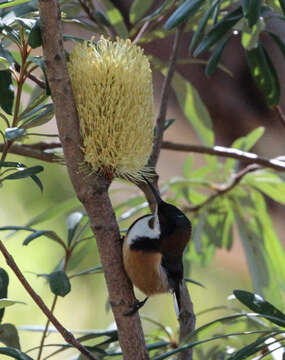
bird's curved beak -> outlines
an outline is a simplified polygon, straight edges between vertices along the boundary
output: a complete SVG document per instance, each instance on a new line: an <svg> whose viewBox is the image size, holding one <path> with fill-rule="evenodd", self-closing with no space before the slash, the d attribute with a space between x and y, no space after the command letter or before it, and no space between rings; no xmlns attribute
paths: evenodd
<svg viewBox="0 0 285 360"><path fill-rule="evenodd" d="M149 181L146 177L142 175L142 176L149 186L156 200L157 204L158 205L162 203L163 201L160 196L159 192L155 188Z"/></svg>

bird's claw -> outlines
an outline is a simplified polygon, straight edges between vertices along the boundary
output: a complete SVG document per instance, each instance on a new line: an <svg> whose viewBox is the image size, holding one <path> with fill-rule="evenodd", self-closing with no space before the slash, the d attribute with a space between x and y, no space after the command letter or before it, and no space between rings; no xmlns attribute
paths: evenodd
<svg viewBox="0 0 285 360"><path fill-rule="evenodd" d="M124 313L125 316L131 316L135 314L145 303L147 301L148 297L147 297L142 301L140 301L136 299L135 302L131 305L130 306L131 310L127 312Z"/></svg>

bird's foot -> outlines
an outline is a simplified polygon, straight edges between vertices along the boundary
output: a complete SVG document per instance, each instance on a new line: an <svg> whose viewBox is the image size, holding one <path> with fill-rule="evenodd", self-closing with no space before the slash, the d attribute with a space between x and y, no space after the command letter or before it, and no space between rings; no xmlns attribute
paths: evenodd
<svg viewBox="0 0 285 360"><path fill-rule="evenodd" d="M134 303L135 304L130 305L131 310L123 314L126 316L131 316L135 314L145 303L147 301L148 297L147 297L142 301L140 301L136 299Z"/></svg>

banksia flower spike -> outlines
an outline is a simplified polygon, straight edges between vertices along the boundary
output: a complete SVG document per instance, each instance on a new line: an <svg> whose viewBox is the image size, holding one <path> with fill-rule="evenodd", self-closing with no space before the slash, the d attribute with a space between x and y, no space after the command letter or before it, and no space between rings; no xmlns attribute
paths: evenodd
<svg viewBox="0 0 285 360"><path fill-rule="evenodd" d="M153 118L153 100L152 77L149 62L140 47L132 44L130 40L118 39L114 42L101 38L96 45L91 42L85 42L76 46L71 52L68 68L80 122L80 128L83 141L83 149L86 161L93 171L97 171L114 176L129 178L140 179L142 174L149 172L145 167L152 148L154 127Z"/></svg>

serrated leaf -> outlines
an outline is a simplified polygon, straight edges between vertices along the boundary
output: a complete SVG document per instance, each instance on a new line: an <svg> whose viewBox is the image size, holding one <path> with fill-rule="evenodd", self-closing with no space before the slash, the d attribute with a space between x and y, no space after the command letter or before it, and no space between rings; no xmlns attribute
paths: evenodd
<svg viewBox="0 0 285 360"><path fill-rule="evenodd" d="M232 36L232 34L230 34L222 40L221 41L216 47L212 53L205 70L206 76L210 77L215 71L218 65L225 47Z"/></svg>
<svg viewBox="0 0 285 360"><path fill-rule="evenodd" d="M134 23L144 16L151 6L153 2L153 0L143 0L145 1L138 0L134 0L131 6L130 11L130 19L131 23Z"/></svg>
<svg viewBox="0 0 285 360"><path fill-rule="evenodd" d="M32 0L16 0L12 1L10 0L6 0L8 1L4 1L0 3L0 9L3 8L9 7L13 7L17 5L23 4L28 2Z"/></svg>
<svg viewBox="0 0 285 360"><path fill-rule="evenodd" d="M69 279L65 273L64 271L59 270L49 274L48 279L50 287L51 290L53 294L63 297L67 295L71 290L71 285Z"/></svg>
<svg viewBox="0 0 285 360"><path fill-rule="evenodd" d="M189 52L192 53L192 52L197 45L199 41L200 41L202 37L208 22L208 21L212 14L215 9L219 3L219 0L217 0L212 3L212 4L207 10L204 14L197 28L197 29L192 37L191 42L189 48Z"/></svg>
<svg viewBox="0 0 285 360"><path fill-rule="evenodd" d="M8 273L2 268L0 268L0 298L5 298L7 297L9 281ZM1 324L4 315L5 309L5 308L1 309L0 310L0 322Z"/></svg>
<svg viewBox="0 0 285 360"><path fill-rule="evenodd" d="M0 309L1 309L17 304L25 304L26 306L26 303L22 301L19 301L6 298L0 298Z"/></svg>
<svg viewBox="0 0 285 360"><path fill-rule="evenodd" d="M68 216L67 219L68 240L68 245L69 247L71 243L77 229L83 217L83 213L79 212L74 212Z"/></svg>
<svg viewBox="0 0 285 360"><path fill-rule="evenodd" d="M259 0L243 0L242 3L242 7L244 16L248 21L248 25L251 27L256 24L261 14L261 8L262 2Z"/></svg>
<svg viewBox="0 0 285 360"><path fill-rule="evenodd" d="M12 324L8 324L1 324L0 327L0 342L1 342L6 345L6 346L15 348L16 349L21 350L20 347L20 341L18 331L16 327Z"/></svg>
<svg viewBox="0 0 285 360"><path fill-rule="evenodd" d="M24 135L25 131L26 130L16 127L12 127L14 128L6 128L5 131L5 136L7 140L13 140L18 138Z"/></svg>
<svg viewBox="0 0 285 360"><path fill-rule="evenodd" d="M167 31L171 30L176 27L180 24L186 21L191 17L200 9L203 4L205 0L187 0L179 7L178 7L176 11L171 15L167 21L164 26L164 29L169 30Z"/></svg>
<svg viewBox="0 0 285 360"><path fill-rule="evenodd" d="M232 11L216 24L213 27L209 32L204 38L194 52L194 56L197 56L207 50L225 36L228 31L242 18L242 9L243 8L239 7L238 8Z"/></svg>
<svg viewBox="0 0 285 360"><path fill-rule="evenodd" d="M274 306L268 302L263 299L260 295L251 293L251 292L240 290L234 290L233 292L236 298L250 309L256 313L263 315L273 316L272 317L278 318L281 320L266 318L271 322L280 326L285 327L285 314L284 314Z"/></svg>
<svg viewBox="0 0 285 360"><path fill-rule="evenodd" d="M128 38L128 30L125 24L124 19L122 15L116 6L114 6L113 2L109 0L102 0L103 5L105 6L107 15L110 21L110 22L116 31L118 36L121 38L126 39Z"/></svg>
<svg viewBox="0 0 285 360"><path fill-rule="evenodd" d="M44 170L43 166L37 165L39 166L34 166L29 168L21 169L20 171L20 169L16 172L9 175L8 175L1 180L15 180L24 178L34 175L43 171Z"/></svg>
<svg viewBox="0 0 285 360"><path fill-rule="evenodd" d="M37 238L42 237L40 236L45 236L61 244L62 244L62 241L55 232L48 230L37 230L39 231L35 231L31 234L23 241L23 245L25 246L29 244L29 243Z"/></svg>
<svg viewBox="0 0 285 360"><path fill-rule="evenodd" d="M14 90L12 82L12 78L11 73L7 70L3 70L5 71L0 71L0 106L6 113L11 115L12 113L13 104L14 98Z"/></svg>
<svg viewBox="0 0 285 360"><path fill-rule="evenodd" d="M28 37L28 44L34 49L41 46L42 45L42 41L40 25L40 21L38 18L32 27L30 33Z"/></svg>
<svg viewBox="0 0 285 360"><path fill-rule="evenodd" d="M10 67L10 63L9 60L8 60L4 57L0 56L0 71L6 70Z"/></svg>
<svg viewBox="0 0 285 360"><path fill-rule="evenodd" d="M259 89L265 97L266 102L269 107L273 107L279 103L280 95L280 86L278 77L276 71L272 62L269 56L260 43L257 48L247 52L247 58L249 67L252 75Z"/></svg>

